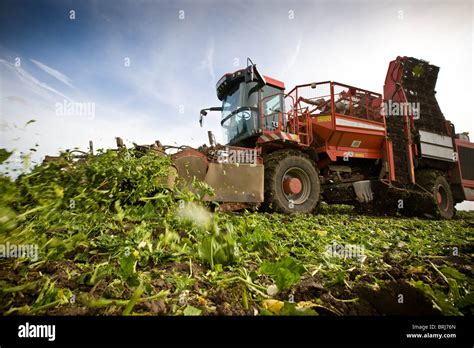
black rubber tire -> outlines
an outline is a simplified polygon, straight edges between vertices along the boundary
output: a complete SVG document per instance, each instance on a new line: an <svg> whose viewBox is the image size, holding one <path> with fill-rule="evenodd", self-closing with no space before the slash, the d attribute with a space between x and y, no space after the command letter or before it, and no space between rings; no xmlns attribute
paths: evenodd
<svg viewBox="0 0 474 348"><path fill-rule="evenodd" d="M287 214L294 213L311 213L315 211L320 202L320 196L321 190L318 172L314 164L305 153L295 150L278 150L267 156L264 161L264 183L265 201L263 206L267 211ZM291 202L285 194L282 187L283 178L286 172L293 169L299 170L307 175L307 184L303 183L303 192L306 186L309 191L305 196L300 203Z"/></svg>
<svg viewBox="0 0 474 348"><path fill-rule="evenodd" d="M420 170L415 173L416 182L425 189L430 192L430 195L426 195L428 198L420 202L418 206L421 208L421 212L427 214L431 215L436 218L447 219L453 219L455 211L454 206L454 201L450 186L443 172L436 170ZM438 192L441 196L441 201L438 200Z"/></svg>

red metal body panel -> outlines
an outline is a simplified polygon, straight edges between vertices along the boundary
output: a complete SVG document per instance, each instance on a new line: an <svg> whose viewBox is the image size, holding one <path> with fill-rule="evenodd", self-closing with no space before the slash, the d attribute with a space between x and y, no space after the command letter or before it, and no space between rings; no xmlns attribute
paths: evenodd
<svg viewBox="0 0 474 348"><path fill-rule="evenodd" d="M385 149L384 147L385 153L385 158L387 161L388 166L389 178L388 176L389 181L395 181L396 179L395 170L395 166L393 152L393 148L392 141L388 140L385 143Z"/></svg>
<svg viewBox="0 0 474 348"><path fill-rule="evenodd" d="M395 60L390 62L384 86L384 99L404 103L408 101L404 90L401 86L401 82L403 77L403 63L406 57L399 57ZM404 133L406 141L406 150L408 154L408 163L410 182L414 184L416 181L414 167L414 153L416 153L416 146L413 144L411 136L411 129L414 129L414 122L413 115L407 115L403 115L404 127Z"/></svg>
<svg viewBox="0 0 474 348"><path fill-rule="evenodd" d="M382 95L370 91L331 81L301 85L297 86L284 96L289 107L286 113L277 112L265 115L263 111L263 103L275 95L268 96L261 101L261 108L260 121L263 126L262 133L256 143L261 146L270 146L285 142L291 142L293 146L302 148L313 147L318 154L327 154L329 160L322 160L318 162L318 167L323 167L340 158L352 157L356 158L375 159L381 158L388 160L389 180L394 180L392 147L387 138L385 118L382 112ZM266 122L266 116L274 123L278 119L278 125L272 125L272 129L264 129L271 122ZM266 76L267 82L274 82Z"/></svg>
<svg viewBox="0 0 474 348"><path fill-rule="evenodd" d="M273 141L277 141L290 142L299 143L300 139L298 135L280 131L264 131L262 135L257 139L257 144L260 144Z"/></svg>
<svg viewBox="0 0 474 348"><path fill-rule="evenodd" d="M460 165L460 160L456 161L456 165L455 169L459 174L460 182L463 187L474 188L474 180L469 180L462 177L462 175ZM469 148L474 149L474 143L467 141L459 139L455 139L455 144L456 152L459 153L459 148L460 146Z"/></svg>
<svg viewBox="0 0 474 348"><path fill-rule="evenodd" d="M287 94L287 98L291 98L293 107L289 116L289 125L296 134L297 130L291 120L307 113L309 117L312 139L311 146L315 147L317 153L326 153L332 161L336 161L338 157L354 157L375 159L387 157L384 148L386 140L386 134L385 119L381 112L382 96L378 93L331 81L322 82L297 86ZM327 161L318 164L323 166Z"/></svg>
<svg viewBox="0 0 474 348"><path fill-rule="evenodd" d="M277 80L268 76L263 75L264 78L267 84L277 88L283 89L284 91L285 87L284 82Z"/></svg>

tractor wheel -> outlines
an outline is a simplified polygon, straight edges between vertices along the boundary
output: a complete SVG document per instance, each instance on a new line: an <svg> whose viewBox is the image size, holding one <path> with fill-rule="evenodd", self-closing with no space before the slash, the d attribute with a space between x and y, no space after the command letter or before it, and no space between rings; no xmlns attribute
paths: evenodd
<svg viewBox="0 0 474 348"><path fill-rule="evenodd" d="M423 213L429 214L437 218L448 219L452 219L454 215L454 202L450 186L442 172L435 170L421 170L416 172L416 180L418 184L431 193L427 198L427 199L420 202L422 206L420 207Z"/></svg>
<svg viewBox="0 0 474 348"><path fill-rule="evenodd" d="M264 161L265 175L264 174L265 196L264 208L268 211L283 213L287 214L296 212L301 213L309 213L314 211L317 207L320 200L320 183L318 173L312 161L304 154L295 150L280 150L270 154Z"/></svg>

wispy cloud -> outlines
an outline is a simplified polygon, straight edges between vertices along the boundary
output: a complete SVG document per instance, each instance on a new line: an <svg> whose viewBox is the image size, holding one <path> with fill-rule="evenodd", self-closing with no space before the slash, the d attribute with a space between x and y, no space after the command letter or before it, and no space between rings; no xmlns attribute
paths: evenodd
<svg viewBox="0 0 474 348"><path fill-rule="evenodd" d="M299 57L303 39L300 37L293 49L290 52L290 54L283 68L281 73L285 78L298 61L298 57Z"/></svg>
<svg viewBox="0 0 474 348"><path fill-rule="evenodd" d="M302 38L300 37L296 45L295 49L290 57L288 64L288 69L291 69L295 64L299 55L302 43Z"/></svg>
<svg viewBox="0 0 474 348"><path fill-rule="evenodd" d="M203 69L207 69L212 82L215 82L216 78L215 79L214 62L214 53L215 49L214 40L212 40L206 54L206 58L201 62L201 68Z"/></svg>
<svg viewBox="0 0 474 348"><path fill-rule="evenodd" d="M3 59L0 59L0 66L8 70L13 73L19 79L33 92L45 99L50 100L52 96L56 99L58 95L61 99L65 99L71 101L71 98L62 93L45 83L40 81L24 69L9 62Z"/></svg>
<svg viewBox="0 0 474 348"><path fill-rule="evenodd" d="M44 64L36 60L32 59L29 60L32 62L41 69L47 73L63 83L72 88L71 79L59 71Z"/></svg>

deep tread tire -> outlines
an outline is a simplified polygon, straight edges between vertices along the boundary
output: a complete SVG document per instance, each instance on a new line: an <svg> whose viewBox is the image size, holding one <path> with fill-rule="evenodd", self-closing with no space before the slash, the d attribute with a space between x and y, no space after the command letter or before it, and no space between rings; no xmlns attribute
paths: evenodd
<svg viewBox="0 0 474 348"><path fill-rule="evenodd" d="M308 156L296 150L279 150L272 153L266 157L264 162L265 172L265 201L263 206L267 211L287 214L294 213L311 213L315 211L320 202L320 194L321 190L318 172L314 164ZM308 180L309 195L302 203L298 204L290 202L282 189L282 182L284 174L291 168L297 168L307 174Z"/></svg>
<svg viewBox="0 0 474 348"><path fill-rule="evenodd" d="M427 199L421 201L417 204L422 213L428 214L434 216L435 218L452 219L455 212L454 205L454 201L449 183L444 175L441 171L433 170L419 170L415 175L417 183L431 193L431 195L426 195ZM441 201L438 200L438 194L441 194Z"/></svg>

